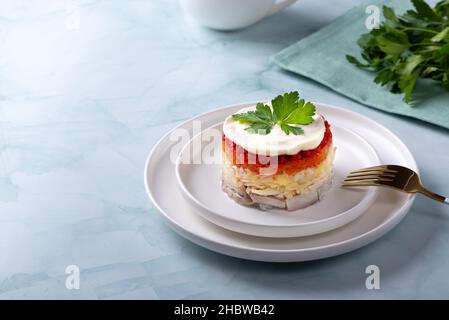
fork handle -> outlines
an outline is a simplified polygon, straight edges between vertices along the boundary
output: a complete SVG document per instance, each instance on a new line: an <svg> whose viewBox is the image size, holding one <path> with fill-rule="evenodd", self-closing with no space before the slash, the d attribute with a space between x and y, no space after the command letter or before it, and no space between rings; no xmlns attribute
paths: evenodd
<svg viewBox="0 0 449 320"><path fill-rule="evenodd" d="M449 205L449 198L439 195L430 191L424 187L421 187L419 191L420 193L432 199Z"/></svg>

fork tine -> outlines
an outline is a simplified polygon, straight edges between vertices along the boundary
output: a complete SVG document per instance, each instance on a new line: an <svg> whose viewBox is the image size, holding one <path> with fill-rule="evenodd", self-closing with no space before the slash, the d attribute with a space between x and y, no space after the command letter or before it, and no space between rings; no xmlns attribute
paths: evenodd
<svg viewBox="0 0 449 320"><path fill-rule="evenodd" d="M369 178L367 179L345 179L343 182L343 184L360 183L379 183L383 182L379 179L375 178Z"/></svg>
<svg viewBox="0 0 449 320"><path fill-rule="evenodd" d="M398 172L398 171L391 169L374 169L362 168L364 169L360 169L349 172L353 174L358 173L366 173L370 172L382 174L380 173L391 173L393 174Z"/></svg>
<svg viewBox="0 0 449 320"><path fill-rule="evenodd" d="M344 180L345 182L356 181L368 181L385 182L389 182L394 181L394 179L381 177L377 176L367 176L363 177L348 177Z"/></svg>
<svg viewBox="0 0 449 320"><path fill-rule="evenodd" d="M365 177L370 176L377 177L394 178L396 175L392 173L372 173L366 172L368 173L350 173L347 177L347 178L354 177Z"/></svg>
<svg viewBox="0 0 449 320"><path fill-rule="evenodd" d="M343 187L386 187L395 189L399 190L403 190L402 189L392 184L379 182L371 182L367 183L366 181L363 181L359 182L345 182L340 186Z"/></svg>

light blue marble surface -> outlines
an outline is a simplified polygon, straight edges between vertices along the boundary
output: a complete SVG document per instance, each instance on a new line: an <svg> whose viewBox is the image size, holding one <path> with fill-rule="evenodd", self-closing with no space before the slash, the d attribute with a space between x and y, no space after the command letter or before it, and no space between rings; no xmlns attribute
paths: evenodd
<svg viewBox="0 0 449 320"><path fill-rule="evenodd" d="M58 0L22 1L0 1L0 298L284 298L449 298L449 208L419 196L410 213L398 227L377 242L355 252L322 261L282 265L244 261L210 252L186 241L169 229L157 215L145 192L142 177L145 159L152 146L165 132L181 121L218 106L244 101L266 99L287 90L300 89L306 98L344 106L373 118L394 131L408 146L415 156L425 181L432 190L449 195L449 131L420 122L376 111L344 98L313 82L282 71L267 61L271 55L323 26L355 4L356 0L302 0L283 12L241 32L221 33L203 29L184 17L176 1L62 1ZM365 290L365 266L376 263L381 269L381 289L376 291ZM64 269L73 263L81 268L81 289L66 290Z"/></svg>

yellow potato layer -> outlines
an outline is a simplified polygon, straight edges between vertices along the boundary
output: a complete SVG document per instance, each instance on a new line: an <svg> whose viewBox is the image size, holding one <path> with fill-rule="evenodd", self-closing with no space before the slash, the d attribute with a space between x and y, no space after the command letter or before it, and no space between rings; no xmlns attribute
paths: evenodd
<svg viewBox="0 0 449 320"><path fill-rule="evenodd" d="M223 156L223 178L237 188L245 188L250 193L271 196L276 196L280 198L290 198L296 195L304 194L315 188L325 182L332 175L333 167L334 149L330 149L327 158L317 166L300 171L293 175L289 175L285 173L265 176L257 174L248 169L239 168L227 161L227 157Z"/></svg>

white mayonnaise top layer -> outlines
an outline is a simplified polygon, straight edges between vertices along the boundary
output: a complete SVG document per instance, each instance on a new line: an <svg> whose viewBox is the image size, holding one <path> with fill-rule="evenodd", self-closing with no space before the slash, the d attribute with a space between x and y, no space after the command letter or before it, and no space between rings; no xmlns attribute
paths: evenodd
<svg viewBox="0 0 449 320"><path fill-rule="evenodd" d="M316 148L321 142L324 136L325 130L324 120L321 115L315 114L313 123L306 125L296 125L304 130L304 135L295 135L291 133L288 135L281 129L279 125L275 125L269 134L265 135L250 133L244 129L249 126L246 124L242 124L234 120L231 115L227 117L223 125L223 131L226 137L238 145L252 153L264 155L269 155L274 156L287 154L292 155L304 150L310 150ZM244 113L250 111L255 110L255 106L240 109L237 113Z"/></svg>

